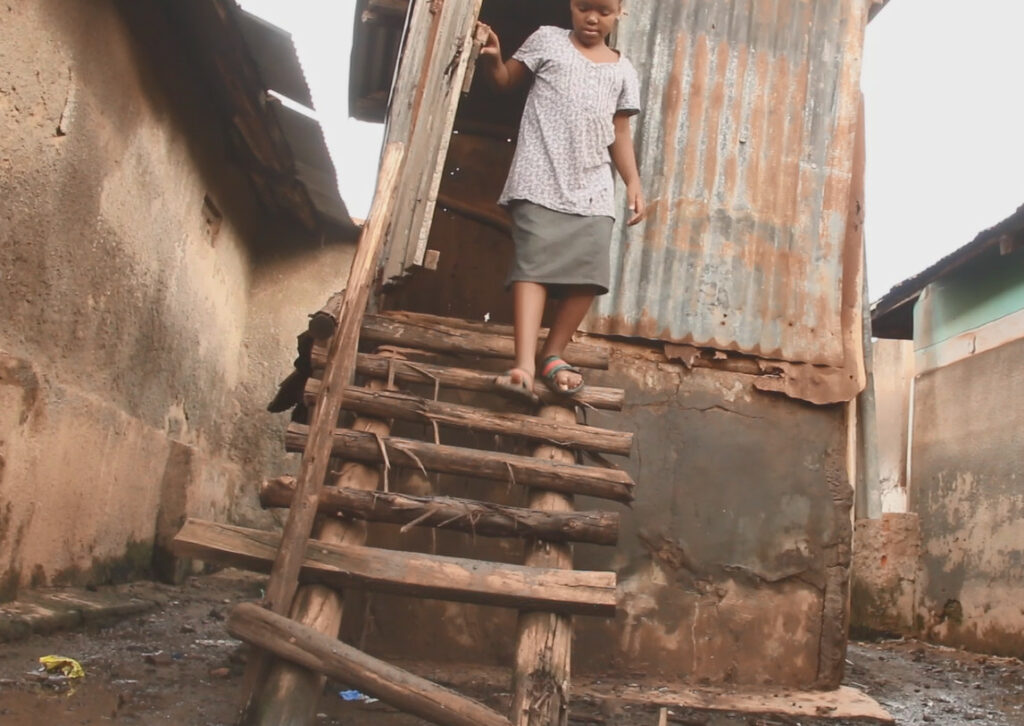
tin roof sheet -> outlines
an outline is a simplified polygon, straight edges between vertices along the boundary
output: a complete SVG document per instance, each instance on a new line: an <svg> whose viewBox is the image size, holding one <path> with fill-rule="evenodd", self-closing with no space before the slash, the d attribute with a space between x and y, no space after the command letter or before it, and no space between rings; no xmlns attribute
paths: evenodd
<svg viewBox="0 0 1024 726"><path fill-rule="evenodd" d="M863 0L647 0L629 5L629 15L621 22L616 44L637 67L643 82L644 110L636 129L637 156L650 208L647 221L630 229L618 222L612 243L612 293L602 298L584 327L594 332L694 344L779 359L837 366L843 363L841 308L842 258L860 93L859 74L867 7Z"/></svg>

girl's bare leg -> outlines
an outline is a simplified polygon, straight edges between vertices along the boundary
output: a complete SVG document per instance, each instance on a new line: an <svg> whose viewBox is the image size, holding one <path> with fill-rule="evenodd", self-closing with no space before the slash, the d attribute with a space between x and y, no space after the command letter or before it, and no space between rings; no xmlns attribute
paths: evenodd
<svg viewBox="0 0 1024 726"><path fill-rule="evenodd" d="M553 355L562 356L567 345L591 307L595 294L587 287L580 288L569 291L559 304L554 320L539 356L542 360ZM562 371L555 375L558 386L565 389L574 388L583 382L580 374L569 371Z"/></svg>
<svg viewBox="0 0 1024 726"><path fill-rule="evenodd" d="M526 382L531 385L536 368L537 341L547 296L546 288L538 283L523 281L513 281L514 312L515 367L527 372L531 378ZM512 372L513 383L519 383L518 373Z"/></svg>

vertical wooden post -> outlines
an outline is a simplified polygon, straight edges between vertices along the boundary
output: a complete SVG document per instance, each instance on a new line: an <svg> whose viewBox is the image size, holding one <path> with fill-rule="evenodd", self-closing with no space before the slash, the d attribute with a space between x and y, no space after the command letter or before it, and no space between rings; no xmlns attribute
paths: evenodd
<svg viewBox="0 0 1024 726"><path fill-rule="evenodd" d="M284 660L276 660L271 668L265 684L257 695L254 707L254 723L260 726L293 726L313 723L317 705L324 687L325 677ZM340 628L343 610L343 594L323 585L311 585L299 588L290 615L291 619L336 639ZM365 543L367 534L366 523L358 520L339 521L334 519L325 519L320 526L316 539L329 543L361 545ZM341 468L339 482L341 486L370 491L378 489L381 474L379 469L354 462L346 462ZM352 429L386 436L391 432L387 422L370 418L357 418ZM382 390L386 388L383 382L371 381L368 387L374 390Z"/></svg>
<svg viewBox="0 0 1024 726"><path fill-rule="evenodd" d="M369 297L369 291L375 277L390 219L404 154L404 146L394 142L385 148L373 203L352 264L339 317L339 324L328 353L327 365L310 424L310 436L305 450L293 500L266 590L265 606L276 614L284 615L290 613L298 584L298 577L307 542L312 530L332 448L333 434L341 407L344 389L353 379L360 330ZM262 687L268 674L271 660L266 653L256 652L248 665L243 685L242 705L238 723L253 724L255 696Z"/></svg>
<svg viewBox="0 0 1024 726"><path fill-rule="evenodd" d="M539 612L523 612L519 615L512 704L510 720L515 726L568 726L568 715L572 629L571 616ZM528 543L525 561L526 566L573 569L571 545L538 541ZM573 511L573 501L570 495L531 489L529 508L544 511ZM534 451L534 457L574 464L575 457L570 450L543 444ZM574 412L561 406L545 406L540 412L539 417L565 423L576 423Z"/></svg>

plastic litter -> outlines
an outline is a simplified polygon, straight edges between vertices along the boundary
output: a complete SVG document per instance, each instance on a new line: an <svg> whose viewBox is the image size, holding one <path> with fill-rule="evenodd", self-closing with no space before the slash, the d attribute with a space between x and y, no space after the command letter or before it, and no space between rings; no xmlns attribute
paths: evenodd
<svg viewBox="0 0 1024 726"><path fill-rule="evenodd" d="M374 703L378 701L378 699L370 697L357 690L341 690L338 695L345 701L360 701L366 703Z"/></svg>
<svg viewBox="0 0 1024 726"><path fill-rule="evenodd" d="M47 673L60 673L68 678L81 678L85 676L85 671L78 661L74 659L57 655L47 655L39 658L39 661Z"/></svg>

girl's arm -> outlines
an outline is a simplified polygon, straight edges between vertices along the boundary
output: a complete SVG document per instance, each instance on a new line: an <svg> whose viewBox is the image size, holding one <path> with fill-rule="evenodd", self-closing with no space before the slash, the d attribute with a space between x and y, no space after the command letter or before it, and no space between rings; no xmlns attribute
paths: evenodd
<svg viewBox="0 0 1024 726"><path fill-rule="evenodd" d="M495 32L487 25L480 23L479 30L486 30L487 36L486 44L480 49L479 62L486 70L493 85L500 91L510 91L519 87L527 78L529 71L525 64L513 58L503 62L499 38Z"/></svg>
<svg viewBox="0 0 1024 726"><path fill-rule="evenodd" d="M643 218L646 211L640 177L638 170L628 114L624 113L617 113L614 117L615 139L609 149L612 160L616 168L626 185L628 205L633 214L627 222L629 226L639 223Z"/></svg>

